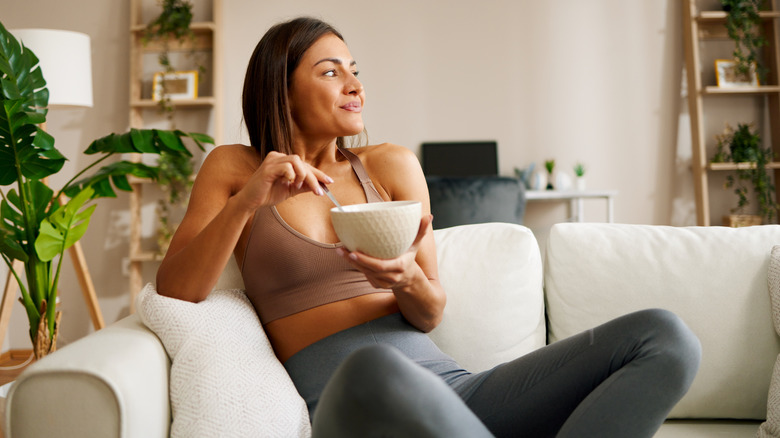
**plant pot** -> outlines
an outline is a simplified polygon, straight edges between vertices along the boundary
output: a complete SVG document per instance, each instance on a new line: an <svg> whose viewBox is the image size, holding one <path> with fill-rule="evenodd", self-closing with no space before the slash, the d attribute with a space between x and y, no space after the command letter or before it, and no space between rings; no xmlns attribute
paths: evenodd
<svg viewBox="0 0 780 438"><path fill-rule="evenodd" d="M584 176L582 177L577 177L576 180L576 188L578 191L582 191L586 190L586 181Z"/></svg>
<svg viewBox="0 0 780 438"><path fill-rule="evenodd" d="M735 228L748 226L761 225L762 223L762 217L758 215L731 214L733 215L723 215L723 225L730 227L736 227Z"/></svg>
<svg viewBox="0 0 780 438"><path fill-rule="evenodd" d="M37 332L33 344L33 352L36 361L55 351L58 335L61 316L61 312L57 311L55 315L54 334L50 337L49 335L48 322L45 316L46 314L46 301L43 301L41 312L42 316L38 325Z"/></svg>

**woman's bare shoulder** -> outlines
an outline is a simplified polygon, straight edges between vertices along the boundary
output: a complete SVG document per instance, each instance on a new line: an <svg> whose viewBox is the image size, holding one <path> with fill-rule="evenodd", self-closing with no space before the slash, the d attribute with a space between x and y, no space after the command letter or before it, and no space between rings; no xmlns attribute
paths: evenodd
<svg viewBox="0 0 780 438"><path fill-rule="evenodd" d="M376 167L377 169L388 166L396 170L398 166L407 167L419 167L419 161L414 153L409 149L400 145L388 143L381 144L350 149L356 153L367 166Z"/></svg>
<svg viewBox="0 0 780 438"><path fill-rule="evenodd" d="M411 190L427 188L419 161L414 153L406 147L390 143L385 143L377 145L355 148L355 152L361 159L375 185L379 187L389 195L390 199L408 199Z"/></svg>
<svg viewBox="0 0 780 438"><path fill-rule="evenodd" d="M210 151L206 157L201 168L198 173L198 179L201 183L206 182L210 184L226 184L234 189L242 187L247 178L256 170L260 163L260 159L254 148L239 144L219 146Z"/></svg>
<svg viewBox="0 0 780 438"><path fill-rule="evenodd" d="M215 148L209 152L204 163L221 164L233 164L253 162L259 163L259 157L255 149L249 146L238 144L231 144L229 145L222 145Z"/></svg>
<svg viewBox="0 0 780 438"><path fill-rule="evenodd" d="M415 154L409 148L391 143L383 143L378 145L356 148L356 153L363 162L368 170L380 176L389 172L414 172L421 171L420 166L420 162Z"/></svg>

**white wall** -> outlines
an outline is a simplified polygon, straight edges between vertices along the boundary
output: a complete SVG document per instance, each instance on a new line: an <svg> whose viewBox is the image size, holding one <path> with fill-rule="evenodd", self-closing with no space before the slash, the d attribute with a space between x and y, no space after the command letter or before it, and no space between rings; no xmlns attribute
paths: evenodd
<svg viewBox="0 0 780 438"><path fill-rule="evenodd" d="M499 142L500 173L511 176L513 169L555 158L559 169L569 172L576 162L586 163L589 188L618 189L615 216L618 222L684 225L694 224L689 158L690 152L685 104L681 96L682 62L682 26L679 0L484 0L397 0L393 2L345 0L319 1L307 0L273 1L224 0L225 132L227 142L243 142L240 100L244 72L249 55L265 30L276 21L304 14L321 17L342 31L358 63L367 92L366 123L372 143L393 142L417 151L423 141L495 139ZM87 33L92 37L95 105L92 109L51 111L47 127L72 162L53 184L61 183L88 162L80 153L93 138L128 128L128 94L129 0L30 0L26 2L3 2L0 19L7 28L36 27L66 29ZM91 227L83 242L106 322L112 322L128 313L128 286L121 269L127 254L127 196L101 201ZM67 265L62 285L63 344L92 331L73 272ZM543 243L547 228L568 215L564 204L530 204L526 221ZM16 306L10 340L3 347L29 348L22 306ZM603 204L586 202L587 220L605 220ZM154 268L149 268L147 281L153 280Z"/></svg>

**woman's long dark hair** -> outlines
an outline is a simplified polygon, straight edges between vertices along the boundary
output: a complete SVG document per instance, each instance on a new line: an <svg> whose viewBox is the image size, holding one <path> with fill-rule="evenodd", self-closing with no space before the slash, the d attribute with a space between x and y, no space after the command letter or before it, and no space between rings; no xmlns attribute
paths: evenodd
<svg viewBox="0 0 780 438"><path fill-rule="evenodd" d="M271 150L288 154L292 153L292 119L288 98L288 91L291 78L305 51L324 35L333 34L343 41L342 35L330 25L316 18L302 17L275 25L267 31L256 47L250 59L245 78L242 100L244 120L247 128L251 144L263 159ZM338 138L338 147L343 146L344 138Z"/></svg>

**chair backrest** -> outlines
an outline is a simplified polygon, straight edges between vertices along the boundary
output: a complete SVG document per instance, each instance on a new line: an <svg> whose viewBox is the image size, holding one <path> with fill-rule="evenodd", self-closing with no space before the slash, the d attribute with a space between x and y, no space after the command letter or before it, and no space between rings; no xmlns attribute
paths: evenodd
<svg viewBox="0 0 780 438"><path fill-rule="evenodd" d="M525 207L525 188L522 182L515 178L496 176L470 177L434 177L430 176L426 178L430 196L431 210L434 217L433 225L435 229L446 228L459 225L493 222L501 222L522 224Z"/></svg>

